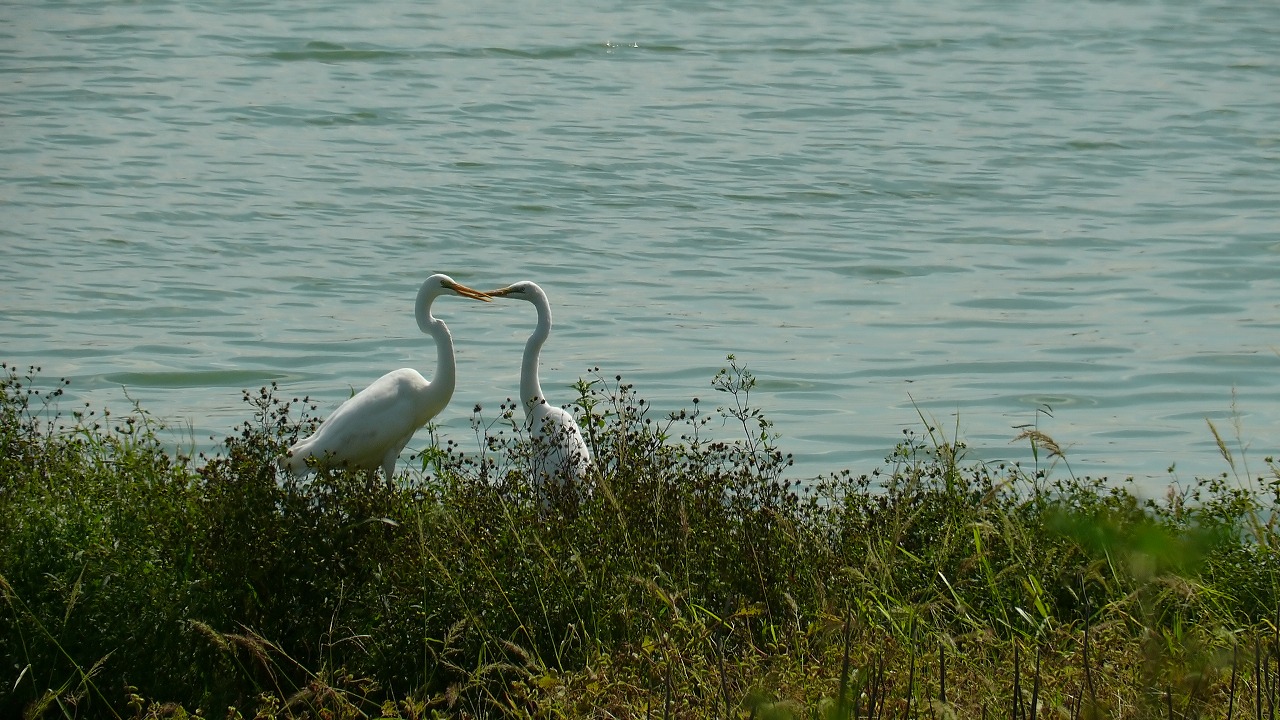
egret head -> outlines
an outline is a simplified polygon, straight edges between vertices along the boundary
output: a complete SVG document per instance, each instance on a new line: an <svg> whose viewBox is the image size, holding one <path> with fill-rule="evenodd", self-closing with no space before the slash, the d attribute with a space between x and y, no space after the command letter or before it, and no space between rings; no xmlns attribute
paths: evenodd
<svg viewBox="0 0 1280 720"><path fill-rule="evenodd" d="M452 294L467 298L488 302L492 299L487 294L473 289L461 284L444 274L435 274L423 282L417 296L415 313L419 327L424 333L433 333L432 328L438 324L444 326L431 316L431 308L435 299L441 295Z"/></svg>
<svg viewBox="0 0 1280 720"><path fill-rule="evenodd" d="M425 281L422 290L434 296L451 293L468 298L487 302L491 299L488 294L468 287L457 282L447 275L441 274L434 274Z"/></svg>
<svg viewBox="0 0 1280 720"><path fill-rule="evenodd" d="M544 298L546 297L542 289L535 283L531 281L521 281L499 289L487 292L486 295L493 297L507 297L517 299L521 299L533 302L540 296Z"/></svg>

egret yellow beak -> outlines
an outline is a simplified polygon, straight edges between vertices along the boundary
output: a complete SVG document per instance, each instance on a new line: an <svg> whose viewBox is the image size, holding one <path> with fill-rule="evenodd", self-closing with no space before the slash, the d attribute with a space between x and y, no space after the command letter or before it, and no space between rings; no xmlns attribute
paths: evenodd
<svg viewBox="0 0 1280 720"><path fill-rule="evenodd" d="M491 299L490 294L476 290L456 282L449 282L444 285L459 295L463 297L489 302Z"/></svg>
<svg viewBox="0 0 1280 720"><path fill-rule="evenodd" d="M504 297L513 292L514 292L515 286L506 287L490 291L485 294L491 297Z"/></svg>

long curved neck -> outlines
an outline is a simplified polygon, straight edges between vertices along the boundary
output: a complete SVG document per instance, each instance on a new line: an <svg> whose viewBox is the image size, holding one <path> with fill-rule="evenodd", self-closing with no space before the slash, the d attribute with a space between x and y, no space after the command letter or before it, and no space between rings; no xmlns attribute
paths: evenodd
<svg viewBox="0 0 1280 720"><path fill-rule="evenodd" d="M531 334L526 343L522 362L521 383L521 398L527 413L545 398L540 384L539 373L540 350L548 337L552 326L550 309L546 302L534 302L538 315L538 323L535 331Z"/></svg>
<svg viewBox="0 0 1280 720"><path fill-rule="evenodd" d="M445 398L451 398L456 384L456 370L454 346L451 334L443 321L432 317L429 332L435 342L437 350L437 364L435 373L431 381L432 387L439 387Z"/></svg>
<svg viewBox="0 0 1280 720"><path fill-rule="evenodd" d="M452 337L445 323L431 314L431 306L435 296L420 294L416 309L416 317L420 330L433 338L437 351L437 360L436 369L431 381L431 387L437 392L443 393L446 400L452 396L456 383L456 375L455 352Z"/></svg>

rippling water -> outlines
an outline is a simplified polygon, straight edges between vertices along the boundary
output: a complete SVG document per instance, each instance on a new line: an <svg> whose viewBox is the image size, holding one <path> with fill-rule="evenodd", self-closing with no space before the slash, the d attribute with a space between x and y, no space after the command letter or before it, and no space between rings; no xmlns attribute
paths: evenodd
<svg viewBox="0 0 1280 720"><path fill-rule="evenodd" d="M1226 471L1204 418L1231 436L1235 419L1257 471L1280 431L1280 275L1280 4L1248 2L593 3L391 2L21 3L0 8L0 283L0 358L70 378L78 400L127 408L126 394L203 443L249 416L238 390L277 381L285 394L317 396L326 411L385 371L410 364L431 375L435 352L411 317L417 284L437 270L482 289L534 278L553 296L557 327L544 352L544 382L555 401L572 399L571 383L593 365L635 383L641 395L670 410L708 396L710 378L733 352L760 380L752 400L774 420L799 475L874 468L921 412L968 439L975 458L1028 460L1014 426L1037 421L1065 447L1077 474L1135 475L1154 492L1173 478ZM457 340L460 381L442 431L467 444L470 408L516 395L519 351L534 319L525 304L438 303Z"/></svg>

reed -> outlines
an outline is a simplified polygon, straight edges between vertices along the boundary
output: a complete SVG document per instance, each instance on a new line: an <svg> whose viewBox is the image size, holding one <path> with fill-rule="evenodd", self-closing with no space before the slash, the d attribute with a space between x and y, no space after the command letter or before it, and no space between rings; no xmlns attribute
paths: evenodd
<svg viewBox="0 0 1280 720"><path fill-rule="evenodd" d="M166 448L154 420L135 405L123 416L83 407L65 416L59 406L63 386L5 365L0 387L0 716L179 717L197 714L235 717L1090 718L1274 718L1280 704L1280 550L1276 530L1280 469L1270 458L1255 478L1216 433L1230 471L1145 499L1125 481L1074 477L1052 438L1037 427L1021 436L1032 445L1035 467L968 461L957 432L906 432L883 465L862 476L845 470L799 484L770 421L750 401L755 378L732 357L710 385L720 405L659 414L623 379L592 370L579 382L576 406L598 467L584 487L554 494L547 509L528 478L533 448L513 403L473 412L474 442L424 433L425 448L392 489L353 473L321 472L304 484L277 473L275 457L318 422L308 399L281 399L275 387L245 394L249 419L213 453L189 457ZM1040 463L1040 452L1062 459L1063 475Z"/></svg>

